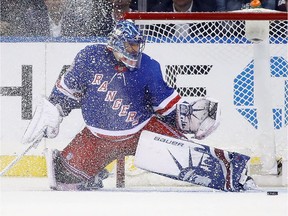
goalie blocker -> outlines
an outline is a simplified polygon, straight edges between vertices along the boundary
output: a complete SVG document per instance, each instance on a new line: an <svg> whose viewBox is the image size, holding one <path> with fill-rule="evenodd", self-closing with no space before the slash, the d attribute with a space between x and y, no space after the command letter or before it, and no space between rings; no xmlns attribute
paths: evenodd
<svg viewBox="0 0 288 216"><path fill-rule="evenodd" d="M256 185L251 177L247 175L247 164L250 158L250 157L239 153L226 151L190 141L178 139L147 131L143 131L141 134L135 156L135 166L148 171L168 177L173 179L187 182L198 185L204 186L223 191L241 191L249 189L255 189Z"/></svg>

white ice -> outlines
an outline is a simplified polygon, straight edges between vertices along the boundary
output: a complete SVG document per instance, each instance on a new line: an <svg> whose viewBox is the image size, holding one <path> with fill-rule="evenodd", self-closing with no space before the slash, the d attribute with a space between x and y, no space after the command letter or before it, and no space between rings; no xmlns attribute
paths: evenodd
<svg viewBox="0 0 288 216"><path fill-rule="evenodd" d="M142 215L149 216L167 216L171 215L176 216L209 216L231 216L288 216L288 196L287 187L271 188L262 188L258 191L251 192L231 193L214 191L206 188L198 187L139 187L135 186L122 189L113 188L108 188L96 191L76 192L50 191L47 178L24 178L0 177L1 189L0 216L54 216L63 215L67 216L71 215L88 216L123 216L138 216ZM279 195L267 195L267 191L277 191Z"/></svg>

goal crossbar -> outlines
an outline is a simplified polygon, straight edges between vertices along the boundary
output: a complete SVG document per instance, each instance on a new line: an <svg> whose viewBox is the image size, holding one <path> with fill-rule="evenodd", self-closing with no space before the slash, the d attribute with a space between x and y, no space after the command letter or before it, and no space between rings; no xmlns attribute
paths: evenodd
<svg viewBox="0 0 288 216"><path fill-rule="evenodd" d="M276 12L268 10L256 10L253 12L249 11L221 12L195 12L191 13L187 12L180 13L174 12L148 12L150 13L144 12L129 12L124 15L124 19L141 20L268 20L288 20L288 13L284 12Z"/></svg>

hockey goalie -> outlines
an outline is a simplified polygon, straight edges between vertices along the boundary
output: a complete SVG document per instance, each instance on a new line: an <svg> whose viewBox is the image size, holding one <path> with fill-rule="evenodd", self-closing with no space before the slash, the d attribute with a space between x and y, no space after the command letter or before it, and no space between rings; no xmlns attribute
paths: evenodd
<svg viewBox="0 0 288 216"><path fill-rule="evenodd" d="M23 137L23 143L36 143L44 137L53 138L58 135L60 123L73 109L81 109L86 126L75 137L62 151L54 150L48 151L46 155L50 188L57 190L93 190L103 187L103 179L107 178L108 174L104 167L121 156L135 155L135 163L138 167L163 176L174 179L225 191L242 191L253 187L254 183L252 178L247 175L247 164L250 157L238 153L225 151L197 143L195 140L203 139L216 129L219 123L219 103L211 99L201 98L189 103L183 101L177 92L166 84L163 79L160 64L149 56L143 53L145 38L133 22L122 20L117 23L108 38L107 44L89 45L79 52L70 67L57 81L49 97L43 99L42 104L37 107L33 117ZM188 140L185 134L194 134L193 140Z"/></svg>

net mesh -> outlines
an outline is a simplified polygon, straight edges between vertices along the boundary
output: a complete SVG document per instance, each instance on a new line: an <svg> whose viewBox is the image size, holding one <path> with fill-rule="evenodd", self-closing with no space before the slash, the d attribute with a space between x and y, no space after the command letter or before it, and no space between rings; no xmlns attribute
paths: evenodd
<svg viewBox="0 0 288 216"><path fill-rule="evenodd" d="M224 20L206 21L184 20L180 21L158 20L139 20L139 26L144 33L147 39L147 43L167 44L227 44L232 45L234 44L253 45L245 36L245 20ZM253 127L257 128L257 113L255 108L250 108L254 103L254 63L253 59L234 80L234 93L233 102L234 106L243 107L236 110L247 119ZM288 67L287 58L284 58L287 51L282 47L277 47L277 45L287 45L288 41L288 20L269 20L269 44L274 45L272 51L273 55L270 60L271 70L271 77L288 77ZM207 89L204 87L182 87L177 85L177 76L182 75L207 75L211 69L212 65L186 65L173 64L165 66L165 78L168 84L177 90L180 95L186 97L203 97L207 95ZM280 109L273 109L274 125L275 128L280 128L287 124L287 120L284 122L287 116L287 87L286 85L284 103L286 104L284 110ZM227 60L231 59L233 55L241 58L241 55L254 55L246 50L242 53L238 53L234 54L230 46L226 55Z"/></svg>
<svg viewBox="0 0 288 216"><path fill-rule="evenodd" d="M221 21L199 22L184 24L186 23L172 24L158 24L140 25L140 28L144 31L147 38L147 42L152 43L214 43L250 43L245 36L245 21L230 21ZM288 21L270 21L270 42L275 44L280 43L287 43L288 25Z"/></svg>
<svg viewBox="0 0 288 216"><path fill-rule="evenodd" d="M243 152L257 157L260 152L255 131L259 126L259 110L255 105L255 100L257 96L255 92L255 73L254 44L246 38L246 16L238 20L233 19L207 20L196 19L190 20L185 19L181 20L157 19L142 20L140 16L135 22L145 34L147 43L146 52L159 61L162 67L164 77L168 84L177 90L182 97L213 97L221 101L222 109L221 127L210 140L206 138L204 143L216 147L241 151L246 148ZM263 19L269 23L270 71L270 76L273 83L273 123L277 148L276 155L285 158L287 153L287 135L288 113L288 63L287 59L288 29L288 21L271 19ZM134 164L127 162L128 169ZM127 174L134 173L128 171ZM229 15L233 17L234 13Z"/></svg>

